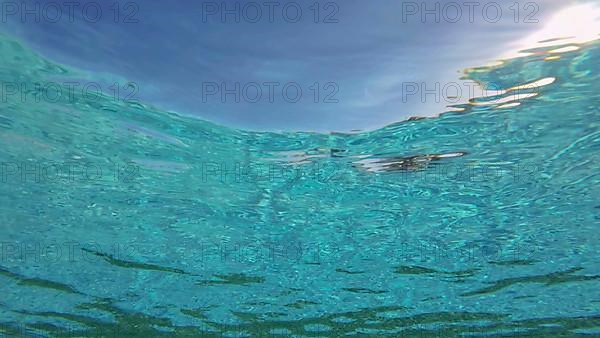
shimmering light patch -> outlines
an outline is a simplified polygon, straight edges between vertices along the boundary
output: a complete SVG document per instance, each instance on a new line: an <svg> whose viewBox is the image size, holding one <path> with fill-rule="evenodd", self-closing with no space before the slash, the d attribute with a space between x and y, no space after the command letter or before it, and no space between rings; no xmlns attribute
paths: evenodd
<svg viewBox="0 0 600 338"><path fill-rule="evenodd" d="M554 83L557 79L553 77L547 77L542 79L532 82L521 85L515 86L508 89L507 91L513 91L527 89L532 89L548 85Z"/></svg>
<svg viewBox="0 0 600 338"><path fill-rule="evenodd" d="M580 49L580 47L574 46L567 46L561 48L550 50L549 53L563 53L567 52L576 51Z"/></svg>
<svg viewBox="0 0 600 338"><path fill-rule="evenodd" d="M450 153L444 154L434 155L433 154L434 158L438 159L445 158L449 158L460 157L465 155L466 154L461 152L457 152L455 153Z"/></svg>
<svg viewBox="0 0 600 338"><path fill-rule="evenodd" d="M485 95L471 99L468 103L474 106L486 106L500 104L504 104L512 101L516 101L533 97L539 94L537 93L521 93L518 91L529 90L535 90L541 87L554 83L557 79L554 77L547 77L531 82L511 87L505 90L501 90L487 91ZM512 106L504 105L496 108L514 107ZM507 94L507 96L498 98L495 97ZM493 99L488 99L489 98L495 98Z"/></svg>
<svg viewBox="0 0 600 338"><path fill-rule="evenodd" d="M522 103L518 102L512 102L514 103L509 103L501 105L495 108L496 109L510 108L518 106Z"/></svg>
<svg viewBox="0 0 600 338"><path fill-rule="evenodd" d="M487 64L486 67L489 68L498 67L503 65L504 63L504 61L498 60L496 61L494 61Z"/></svg>
<svg viewBox="0 0 600 338"><path fill-rule="evenodd" d="M545 58L544 61L549 61L556 60L560 59L560 56L556 55L554 56L550 56Z"/></svg>
<svg viewBox="0 0 600 338"><path fill-rule="evenodd" d="M474 106L483 106L499 104L506 103L508 102L521 100L537 96L539 94L535 93L522 93L520 94L512 95L501 98L495 100L478 102L473 100L469 103Z"/></svg>
<svg viewBox="0 0 600 338"><path fill-rule="evenodd" d="M512 101L526 99L534 96L537 94L521 93L516 93L519 91L526 91L528 92L535 91L539 88L553 83L558 79L549 76L530 82L514 86L506 89L500 88L494 88L498 86L493 82L471 81L465 81L460 87L462 93L469 93L467 95L452 97L448 96L447 100L458 99L455 103L446 107L446 112L461 112L465 110L463 105L467 104L475 106L487 106L506 103ZM473 76L477 73L491 71L491 67L478 67L465 70L465 76ZM503 64L501 61L499 64Z"/></svg>

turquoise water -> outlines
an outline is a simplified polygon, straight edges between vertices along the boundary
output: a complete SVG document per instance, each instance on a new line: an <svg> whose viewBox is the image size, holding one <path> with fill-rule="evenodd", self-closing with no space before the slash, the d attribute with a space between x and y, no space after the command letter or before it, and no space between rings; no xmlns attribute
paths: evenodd
<svg viewBox="0 0 600 338"><path fill-rule="evenodd" d="M598 262L600 206L600 93L598 67L600 44L594 42L550 60L545 50L495 67L470 69L466 77L505 89L549 78L548 84L509 91L497 97L474 99L437 118L413 119L368 132L345 134L243 132L107 95L84 95L76 89L73 96L51 100L37 89L35 83L81 81L89 75L48 61L7 36L0 36L1 81L23 85L16 93L4 86L0 116L1 208L0 331L9 336L96 336L109 337L202 336L441 336L521 336L560 337L600 334L600 266Z"/></svg>

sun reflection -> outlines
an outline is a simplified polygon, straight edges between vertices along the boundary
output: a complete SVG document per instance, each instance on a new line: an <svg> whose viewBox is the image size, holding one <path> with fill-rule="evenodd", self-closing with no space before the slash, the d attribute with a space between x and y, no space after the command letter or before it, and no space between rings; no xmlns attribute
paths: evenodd
<svg viewBox="0 0 600 338"><path fill-rule="evenodd" d="M600 4L590 3L583 3L566 8L556 13L544 27L544 28L518 41L512 49L500 58L503 59L509 59L519 57L527 56L540 53L531 51L533 49L549 49L555 46L559 47L542 53L550 53L554 54L563 53L574 51L580 48L576 45L586 43L600 39ZM548 58L545 60L553 60Z"/></svg>

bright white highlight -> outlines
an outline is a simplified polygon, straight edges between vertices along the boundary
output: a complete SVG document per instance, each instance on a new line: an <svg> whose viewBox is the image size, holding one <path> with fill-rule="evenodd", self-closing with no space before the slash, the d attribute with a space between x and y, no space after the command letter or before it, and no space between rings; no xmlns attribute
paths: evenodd
<svg viewBox="0 0 600 338"><path fill-rule="evenodd" d="M540 48L547 48L560 45L573 45L582 44L600 39L600 4L590 3L585 3L568 7L556 13L542 30L536 32L517 42L516 46L510 50L514 50L502 56L502 59L507 59L532 55L531 53L521 51L525 49ZM562 53L577 50L577 46L569 46L552 50L551 53Z"/></svg>

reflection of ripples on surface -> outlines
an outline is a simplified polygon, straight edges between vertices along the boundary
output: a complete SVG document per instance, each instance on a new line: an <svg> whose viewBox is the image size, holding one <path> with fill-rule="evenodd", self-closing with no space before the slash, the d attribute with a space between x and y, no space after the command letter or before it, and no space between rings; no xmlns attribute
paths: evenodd
<svg viewBox="0 0 600 338"><path fill-rule="evenodd" d="M338 336L342 334L412 336L416 334L454 336L463 334L553 336L598 333L598 263L599 130L598 44L589 44L550 60L542 52L469 73L476 82L497 83L508 89L493 98L482 98L436 118L412 119L370 132L353 134L267 133L243 132L160 111L140 103L77 96L70 102L43 102L9 95L0 112L2 178L0 200L2 224L0 330L9 335L22 333L49 335L190 336L222 333ZM34 83L75 76L73 71L46 61L4 36L0 41L3 81ZM257 179L243 179L234 165L300 170L314 164L321 170L336 169L319 176L302 175L289 179L277 172ZM446 166L508 170L507 175L481 175L475 180L450 175L441 180L420 180L418 175ZM503 98L527 92L532 83L543 89L517 103ZM56 163L79 170L54 176L48 170Z"/></svg>

